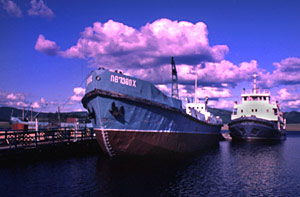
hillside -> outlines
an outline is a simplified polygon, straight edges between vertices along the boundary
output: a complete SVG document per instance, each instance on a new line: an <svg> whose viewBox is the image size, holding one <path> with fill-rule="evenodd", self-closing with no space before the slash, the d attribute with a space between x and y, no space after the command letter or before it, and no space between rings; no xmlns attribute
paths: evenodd
<svg viewBox="0 0 300 197"><path fill-rule="evenodd" d="M16 117L22 117L22 110L20 109L9 107L0 107L0 121L6 121L6 122L10 121L10 118L11 114ZM230 123L231 111L213 108L208 108L208 111L212 113L216 116L218 116L222 118L224 124ZM65 121L69 117L73 117L81 119L85 119L87 123L87 112L69 112L67 113L63 112L65 113L60 113L61 121ZM284 114L284 118L286 118L288 124L293 124L300 123L300 112L293 111L291 112L285 112ZM58 113L48 113L42 112L38 115L38 119L47 121L50 120L50 122L57 122L58 120ZM26 116L30 119L31 113L30 111L25 111ZM38 112L33 111L33 118Z"/></svg>
<svg viewBox="0 0 300 197"><path fill-rule="evenodd" d="M284 114L284 118L288 119L287 120L287 124L291 124L300 123L300 112L292 111L290 112L285 112Z"/></svg>
<svg viewBox="0 0 300 197"><path fill-rule="evenodd" d="M209 108L208 106L208 111L216 116L219 116L222 120L224 124L228 124L230 122L231 116L231 111L219 109L213 108Z"/></svg>
<svg viewBox="0 0 300 197"><path fill-rule="evenodd" d="M22 110L20 109L9 107L0 107L0 121L10 121L10 117L11 115L15 117L22 117ZM65 122L67 118L72 117L82 119L87 119L87 112L61 112L60 115L61 121ZM37 115L39 120L45 120L51 122L57 122L58 120L58 113L53 113L49 112L49 113L42 112ZM29 120L31 116L31 111L25 110L24 114ZM35 117L38 112L34 111L32 113L33 118L34 117Z"/></svg>

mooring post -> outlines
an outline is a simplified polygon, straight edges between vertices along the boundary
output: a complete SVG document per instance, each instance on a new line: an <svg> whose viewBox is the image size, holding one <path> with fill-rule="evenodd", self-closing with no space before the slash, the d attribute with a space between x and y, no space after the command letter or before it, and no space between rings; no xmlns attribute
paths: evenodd
<svg viewBox="0 0 300 197"><path fill-rule="evenodd" d="M35 147L37 147L37 142L38 140L37 139L38 135L37 137L37 132L35 132Z"/></svg>
<svg viewBox="0 0 300 197"><path fill-rule="evenodd" d="M15 149L17 149L17 135L15 130L14 132L14 141Z"/></svg>
<svg viewBox="0 0 300 197"><path fill-rule="evenodd" d="M54 140L55 134L55 130L52 130L52 142L54 146Z"/></svg>
<svg viewBox="0 0 300 197"><path fill-rule="evenodd" d="M7 142L7 128L5 131L5 142Z"/></svg>
<svg viewBox="0 0 300 197"><path fill-rule="evenodd" d="M68 142L70 142L71 134L70 130L67 130L68 135L67 133L68 137Z"/></svg>

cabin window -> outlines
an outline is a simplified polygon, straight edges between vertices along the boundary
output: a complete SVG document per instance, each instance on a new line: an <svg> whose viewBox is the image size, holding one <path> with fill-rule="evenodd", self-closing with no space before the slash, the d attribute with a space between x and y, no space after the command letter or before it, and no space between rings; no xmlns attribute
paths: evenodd
<svg viewBox="0 0 300 197"><path fill-rule="evenodd" d="M243 113L243 109L241 109L241 113Z"/></svg>
<svg viewBox="0 0 300 197"><path fill-rule="evenodd" d="M233 115L237 115L237 108L234 108L233 111Z"/></svg>
<svg viewBox="0 0 300 197"><path fill-rule="evenodd" d="M254 112L254 109L252 109L252 112Z"/></svg>
<svg viewBox="0 0 300 197"><path fill-rule="evenodd" d="M263 97L263 100L266 100L266 97Z"/></svg>
<svg viewBox="0 0 300 197"><path fill-rule="evenodd" d="M269 109L266 109L267 114L269 111Z"/></svg>
<svg viewBox="0 0 300 197"><path fill-rule="evenodd" d="M257 109L255 109L255 112L257 112Z"/></svg>
<svg viewBox="0 0 300 197"><path fill-rule="evenodd" d="M247 101L247 97L244 97L244 101Z"/></svg>
<svg viewBox="0 0 300 197"><path fill-rule="evenodd" d="M274 115L277 115L277 109L273 109L274 113Z"/></svg>

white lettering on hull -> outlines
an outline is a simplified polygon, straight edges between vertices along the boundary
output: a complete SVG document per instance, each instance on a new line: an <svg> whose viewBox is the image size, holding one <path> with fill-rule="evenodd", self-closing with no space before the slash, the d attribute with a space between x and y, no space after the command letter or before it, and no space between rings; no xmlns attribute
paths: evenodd
<svg viewBox="0 0 300 197"><path fill-rule="evenodd" d="M131 86L132 87L136 87L136 80L135 80L128 78L120 76L111 75L110 77L110 81L115 83L119 83L123 85Z"/></svg>

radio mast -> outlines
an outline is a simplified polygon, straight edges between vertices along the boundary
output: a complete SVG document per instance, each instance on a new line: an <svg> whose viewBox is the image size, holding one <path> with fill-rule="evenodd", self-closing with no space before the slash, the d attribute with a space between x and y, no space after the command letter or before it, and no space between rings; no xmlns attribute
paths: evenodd
<svg viewBox="0 0 300 197"><path fill-rule="evenodd" d="M178 81L176 68L174 60L174 57L171 58L172 72L172 97L179 99L177 98L179 98L178 91Z"/></svg>

